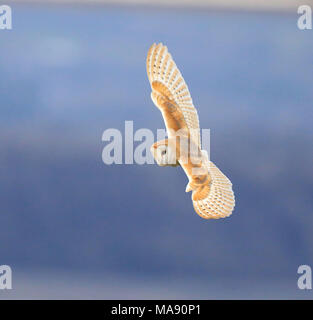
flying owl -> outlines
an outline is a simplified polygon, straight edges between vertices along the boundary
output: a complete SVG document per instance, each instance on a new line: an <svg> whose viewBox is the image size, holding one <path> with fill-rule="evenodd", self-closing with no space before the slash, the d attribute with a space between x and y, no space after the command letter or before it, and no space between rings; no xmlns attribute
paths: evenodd
<svg viewBox="0 0 313 320"><path fill-rule="evenodd" d="M168 139L158 141L151 146L151 152L158 165L163 166L181 166L185 172L189 180L186 188L186 192L192 191L192 199L194 208L198 215L205 219L217 219L230 216L235 206L235 200L231 181L208 159L208 155L206 151L201 149L201 143L199 121L197 112L193 104L192 99L187 86L182 76L166 46L161 43L159 44L153 44L148 51L146 63L148 78L152 89L151 96L153 102L160 110L164 119L166 127Z"/></svg>

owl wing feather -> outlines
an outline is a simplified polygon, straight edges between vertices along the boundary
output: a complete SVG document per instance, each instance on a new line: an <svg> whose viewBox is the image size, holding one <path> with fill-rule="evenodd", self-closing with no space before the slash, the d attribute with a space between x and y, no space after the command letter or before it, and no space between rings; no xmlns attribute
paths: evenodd
<svg viewBox="0 0 313 320"><path fill-rule="evenodd" d="M188 129L191 138L199 147L201 150L201 145L199 121L197 111L193 104L191 96L187 86L181 73L177 67L173 59L166 46L161 43L157 44L154 43L150 48L148 52L146 64L148 78L150 82L152 90L151 96L153 101L161 110L159 102L156 98L158 95L162 95L169 104L176 106L177 112L172 116L179 116L180 120L184 120L182 124ZM167 125L166 117L170 114L162 114Z"/></svg>
<svg viewBox="0 0 313 320"><path fill-rule="evenodd" d="M197 201L193 200L193 205L195 210L199 216L205 219L215 219L224 218L230 216L235 206L235 199L231 181L217 168L213 162L207 160L206 164L212 180L210 187L210 192L208 196L203 199Z"/></svg>

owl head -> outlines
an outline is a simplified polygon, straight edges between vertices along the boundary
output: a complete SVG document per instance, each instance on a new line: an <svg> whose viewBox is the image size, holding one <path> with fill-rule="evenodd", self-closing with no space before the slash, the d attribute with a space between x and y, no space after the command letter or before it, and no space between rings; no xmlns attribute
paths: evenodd
<svg viewBox="0 0 313 320"><path fill-rule="evenodd" d="M177 154L175 146L172 146L167 139L166 140L158 141L152 145L150 149L153 156L159 166L176 166L179 164L177 160Z"/></svg>

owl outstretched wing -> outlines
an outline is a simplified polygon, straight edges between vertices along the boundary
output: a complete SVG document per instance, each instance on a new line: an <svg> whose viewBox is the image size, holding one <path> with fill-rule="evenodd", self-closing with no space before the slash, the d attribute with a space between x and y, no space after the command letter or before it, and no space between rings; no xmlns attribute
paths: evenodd
<svg viewBox="0 0 313 320"><path fill-rule="evenodd" d="M197 112L193 104L191 96L187 86L182 76L166 46L161 43L157 44L154 43L149 49L146 62L147 72L148 78L150 82L152 90L151 96L154 103L161 109L167 128L168 129L179 129L184 126L188 129L191 139L201 148L199 121ZM159 105L166 102L170 110L175 111L171 121L166 118L172 114L165 115ZM176 120L178 119L180 123Z"/></svg>
<svg viewBox="0 0 313 320"><path fill-rule="evenodd" d="M215 164L207 159L207 156L205 156L206 160L205 161L212 180L210 187L210 192L204 199L195 200L193 195L193 205L195 210L200 217L207 219L216 219L223 218L227 217L231 215L235 205L235 199L234 194L232 188L232 184L230 180L215 166Z"/></svg>

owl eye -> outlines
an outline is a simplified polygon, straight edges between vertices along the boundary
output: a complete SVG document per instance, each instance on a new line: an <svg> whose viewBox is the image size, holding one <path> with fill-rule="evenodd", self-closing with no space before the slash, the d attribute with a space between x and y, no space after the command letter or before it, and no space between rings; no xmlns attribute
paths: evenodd
<svg viewBox="0 0 313 320"><path fill-rule="evenodd" d="M163 150L161 153L161 155L165 155L166 154L166 150Z"/></svg>

